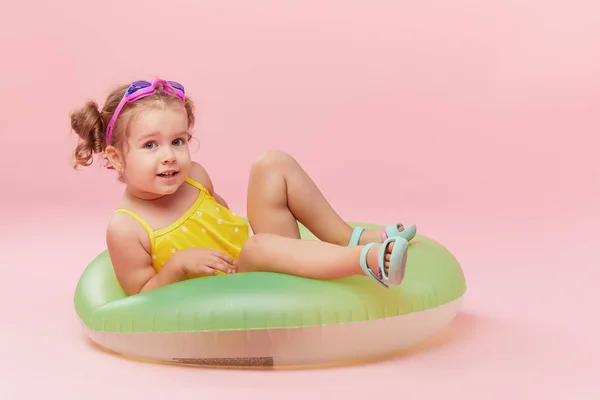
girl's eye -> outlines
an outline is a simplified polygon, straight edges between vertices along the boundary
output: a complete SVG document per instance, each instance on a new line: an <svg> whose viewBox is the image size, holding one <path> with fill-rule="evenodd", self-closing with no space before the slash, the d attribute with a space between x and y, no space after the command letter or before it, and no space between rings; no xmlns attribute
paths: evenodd
<svg viewBox="0 0 600 400"><path fill-rule="evenodd" d="M177 146L181 146L185 144L185 141L182 139L177 139L173 141L173 144Z"/></svg>
<svg viewBox="0 0 600 400"><path fill-rule="evenodd" d="M153 149L155 144L154 142L148 142L150 143L146 143L144 147L147 149Z"/></svg>

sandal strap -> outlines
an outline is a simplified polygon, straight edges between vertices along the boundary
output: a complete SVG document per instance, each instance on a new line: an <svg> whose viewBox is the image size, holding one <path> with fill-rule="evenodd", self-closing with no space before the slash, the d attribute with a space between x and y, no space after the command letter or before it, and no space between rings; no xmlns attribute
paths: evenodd
<svg viewBox="0 0 600 400"><path fill-rule="evenodd" d="M390 243L397 240L397 237L390 237L381 243L381 247L378 254L378 261L380 273L381 276L387 280L389 280L389 274L385 272L385 256L387 252L387 248ZM391 265L390 268L391 270Z"/></svg>
<svg viewBox="0 0 600 400"><path fill-rule="evenodd" d="M359 242L361 236L365 228L361 227L355 227L353 231L350 238L348 245L349 246L357 246Z"/></svg>
<svg viewBox="0 0 600 400"><path fill-rule="evenodd" d="M398 234L398 229L400 228L404 228L403 224L402 223L398 223L396 224L392 224L387 226L382 229L382 240L384 241L391 237L392 237Z"/></svg>
<svg viewBox="0 0 600 400"><path fill-rule="evenodd" d="M393 224L386 227L382 229L382 236L383 242L389 238L398 236L403 238L409 241L413 239L416 234L416 226L412 225L408 227L404 227L402 224L398 223L399 224ZM402 231L398 231L399 227L403 229Z"/></svg>
<svg viewBox="0 0 600 400"><path fill-rule="evenodd" d="M367 256L370 249L374 246L379 245L379 243L370 243L365 245L361 251L360 256L360 265L365 274L369 275L381 285L387 288L388 286L383 282L382 278L383 266L385 264L380 263L378 267L378 275L368 266L367 261Z"/></svg>
<svg viewBox="0 0 600 400"><path fill-rule="evenodd" d="M370 274L380 281L381 277L381 270L382 269L378 268L379 274L375 274L374 272L369 266L367 262L367 257L370 250L373 246L377 245L377 243L370 243L366 245L365 245L361 251L360 258L360 265L363 271L366 273Z"/></svg>

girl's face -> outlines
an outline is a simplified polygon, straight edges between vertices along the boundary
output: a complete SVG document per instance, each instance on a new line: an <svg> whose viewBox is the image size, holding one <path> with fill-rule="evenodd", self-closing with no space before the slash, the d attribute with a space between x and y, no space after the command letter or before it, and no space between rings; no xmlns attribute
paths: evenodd
<svg viewBox="0 0 600 400"><path fill-rule="evenodd" d="M124 152L121 156L123 160L122 171L123 177L131 194L137 197L147 199L153 199L173 193L183 184L191 169L191 158L189 149L188 120L186 111L182 103L178 103L167 106L150 107L136 113L129 122L127 140Z"/></svg>

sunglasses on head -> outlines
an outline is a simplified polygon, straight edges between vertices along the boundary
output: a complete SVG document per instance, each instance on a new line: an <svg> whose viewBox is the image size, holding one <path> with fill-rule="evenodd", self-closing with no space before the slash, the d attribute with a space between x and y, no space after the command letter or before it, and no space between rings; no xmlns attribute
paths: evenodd
<svg viewBox="0 0 600 400"><path fill-rule="evenodd" d="M145 81L136 81L131 84L125 93L114 113L108 125L106 133L106 146L110 145L115 122L121 110L126 103L132 102L155 93L157 85L162 85L162 91L178 98L182 101L185 101L185 89L180 83L172 81L168 81L160 79L156 79L151 82Z"/></svg>

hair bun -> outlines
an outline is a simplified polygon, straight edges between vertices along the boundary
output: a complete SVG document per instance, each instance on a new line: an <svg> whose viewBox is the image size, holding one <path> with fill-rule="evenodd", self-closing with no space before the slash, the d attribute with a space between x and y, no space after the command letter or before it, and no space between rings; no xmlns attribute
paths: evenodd
<svg viewBox="0 0 600 400"><path fill-rule="evenodd" d="M92 101L88 101L83 106L76 110L71 115L71 128L76 132L79 137L79 141L75 151L75 167L80 166L88 166L93 163L93 153L101 153L104 149L105 145L104 124L98 105Z"/></svg>

